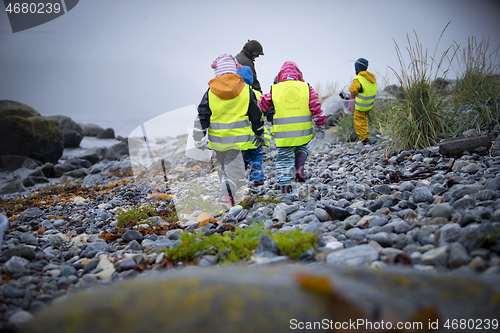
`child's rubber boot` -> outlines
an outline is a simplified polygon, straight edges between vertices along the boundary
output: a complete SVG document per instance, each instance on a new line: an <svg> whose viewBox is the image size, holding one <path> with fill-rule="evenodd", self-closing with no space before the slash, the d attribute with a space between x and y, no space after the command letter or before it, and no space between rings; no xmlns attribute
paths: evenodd
<svg viewBox="0 0 500 333"><path fill-rule="evenodd" d="M281 193L287 194L285 193L291 193L292 191L292 186L290 185L284 185L286 186L281 186Z"/></svg>
<svg viewBox="0 0 500 333"><path fill-rule="evenodd" d="M304 152L300 152L295 155L295 180L296 182L300 182L302 183L306 181L306 177L304 173L303 174L304 168L304 167L307 156Z"/></svg>
<svg viewBox="0 0 500 333"><path fill-rule="evenodd" d="M221 205L224 210L228 210L232 208L234 206L234 202L233 198L228 195L223 195L221 198Z"/></svg>

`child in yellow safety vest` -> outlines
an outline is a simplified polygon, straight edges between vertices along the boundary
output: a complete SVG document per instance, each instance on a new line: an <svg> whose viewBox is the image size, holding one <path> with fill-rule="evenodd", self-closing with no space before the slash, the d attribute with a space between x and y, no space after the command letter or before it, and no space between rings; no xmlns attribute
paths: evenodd
<svg viewBox="0 0 500 333"><path fill-rule="evenodd" d="M262 168L263 156L262 147L253 145L246 150L242 152L243 154L245 169L250 169L249 179L253 184L255 186L260 186L264 184L264 172ZM251 68L248 66L242 66L242 68L237 70L237 74L241 75L244 82L252 88L253 80L253 74ZM270 135L267 129L264 127L265 146L269 146L270 142ZM254 90L257 100L259 100L261 95L259 91Z"/></svg>
<svg viewBox="0 0 500 333"><path fill-rule="evenodd" d="M270 92L260 97L259 106L266 117L272 124L271 132L274 137L278 152L276 161L277 175L277 181L281 189L281 193L288 193L292 191L291 183L295 173L295 181L304 183L306 179L303 168L309 151L308 144L313 136L313 120L318 130L316 137L321 140L325 134L325 116L318 101L318 95L308 83L304 82L302 73L294 62L286 61L277 76L277 83L272 86Z"/></svg>
<svg viewBox="0 0 500 333"><path fill-rule="evenodd" d="M370 143L370 140L368 118L369 113L373 105L377 91L376 77L372 73L367 71L369 61L363 58L359 58L355 63L355 68L356 76L353 81L353 84L349 87L350 97L349 99L355 99L354 122L356 132L361 142L366 145Z"/></svg>
<svg viewBox="0 0 500 333"><path fill-rule="evenodd" d="M208 82L209 88L204 95L198 107L198 114L193 132L193 138L198 149L211 149L215 151L218 164L218 173L221 185L222 200L226 209L235 204L235 194L245 183L245 170L243 161L242 152L248 149L252 143L258 146L265 144L262 115L257 103L256 95L251 88L243 82L242 77L236 73L241 66L231 54L222 54L214 60L212 64L216 77Z"/></svg>

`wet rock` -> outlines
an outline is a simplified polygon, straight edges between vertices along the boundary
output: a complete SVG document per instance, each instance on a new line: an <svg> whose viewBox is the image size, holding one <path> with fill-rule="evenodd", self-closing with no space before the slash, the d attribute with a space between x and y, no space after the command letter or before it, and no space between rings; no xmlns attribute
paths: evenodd
<svg viewBox="0 0 500 333"><path fill-rule="evenodd" d="M479 136L481 137L460 138L443 140L443 141L439 146L439 153L447 157L461 157L465 151L474 152L478 147L483 147L489 150L492 144L491 139L486 136Z"/></svg>

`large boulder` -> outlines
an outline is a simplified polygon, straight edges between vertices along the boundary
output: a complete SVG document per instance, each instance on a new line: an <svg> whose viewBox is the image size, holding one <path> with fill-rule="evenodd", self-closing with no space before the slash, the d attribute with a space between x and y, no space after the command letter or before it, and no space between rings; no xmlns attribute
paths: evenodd
<svg viewBox="0 0 500 333"><path fill-rule="evenodd" d="M63 133L58 125L57 121L44 117L38 116L24 117L11 115L0 118L0 155L16 155L27 156L43 163L49 162L56 163L62 155L64 147L64 142Z"/></svg>
<svg viewBox="0 0 500 333"><path fill-rule="evenodd" d="M25 117L42 116L36 110L29 106L18 102L7 100L0 100L0 118L8 116L16 116Z"/></svg>
<svg viewBox="0 0 500 333"><path fill-rule="evenodd" d="M97 137L100 133L104 131L104 129L100 126L96 124L88 123L84 124L81 124L82 130L82 134L83 136L92 137Z"/></svg>
<svg viewBox="0 0 500 333"><path fill-rule="evenodd" d="M76 148L80 146L80 143L83 138L83 130L81 126L77 123L73 121L70 117L59 115L54 116L50 116L49 118L58 121L58 123L63 132L64 140L64 148Z"/></svg>
<svg viewBox="0 0 500 333"><path fill-rule="evenodd" d="M477 322L485 318L497 318L500 311L498 278L469 275L429 273L401 268L388 270L373 270L344 267L288 266L289 267L251 268L234 267L228 268L170 270L97 289L71 294L36 313L34 319L26 325L24 332L197 332L289 332L298 328L303 331L318 329L317 323L322 323L321 328L331 331L346 331L353 327L352 331L368 332L377 327L388 328L379 331L396 331L397 321L417 331L426 331L448 322L462 318Z"/></svg>
<svg viewBox="0 0 500 333"><path fill-rule="evenodd" d="M97 135L97 138L102 139L113 139L115 138L115 134L113 129L111 128L107 128Z"/></svg>

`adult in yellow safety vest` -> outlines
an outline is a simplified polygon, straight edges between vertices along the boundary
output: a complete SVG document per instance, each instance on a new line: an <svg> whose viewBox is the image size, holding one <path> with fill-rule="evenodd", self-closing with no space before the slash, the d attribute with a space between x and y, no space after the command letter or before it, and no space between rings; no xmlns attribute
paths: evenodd
<svg viewBox="0 0 500 333"><path fill-rule="evenodd" d="M236 72L241 66L231 54L222 54L214 60L212 64L216 77L208 82L209 88L204 95L198 107L198 115L193 133L196 147L200 149L211 149L215 151L218 164L218 172L221 185L222 200L227 208L234 205L236 192L245 184L245 170L241 151L249 149L253 141L259 146L265 143L263 132L264 125L261 112L257 104L257 100L254 92L242 79Z"/></svg>
<svg viewBox="0 0 500 333"><path fill-rule="evenodd" d="M351 95L350 99L355 99L354 124L356 133L363 144L369 144L370 140L368 118L369 113L373 106L377 90L376 78L372 73L367 71L369 61L363 58L359 58L355 64L356 77L354 79L352 84L349 89Z"/></svg>
<svg viewBox="0 0 500 333"><path fill-rule="evenodd" d="M277 83L272 86L270 92L260 97L259 106L268 120L272 121L271 133L274 137L278 152L276 161L277 173L277 181L280 186L282 193L290 193L292 189L291 182L294 176L295 169L295 182L305 182L304 166L308 153L308 144L313 136L313 120L318 130L316 137L322 139L325 134L325 116L318 101L318 95L310 85L304 81L302 73L294 62L286 61L277 76Z"/></svg>

